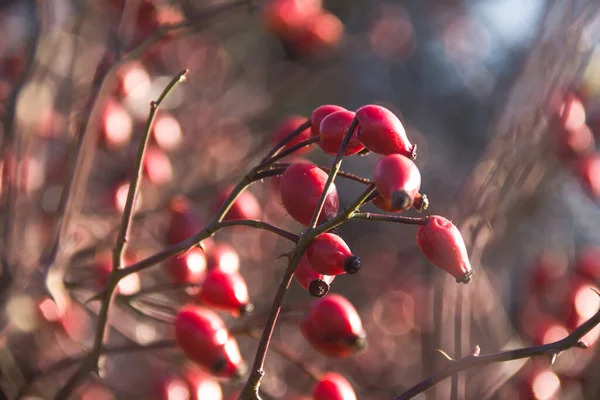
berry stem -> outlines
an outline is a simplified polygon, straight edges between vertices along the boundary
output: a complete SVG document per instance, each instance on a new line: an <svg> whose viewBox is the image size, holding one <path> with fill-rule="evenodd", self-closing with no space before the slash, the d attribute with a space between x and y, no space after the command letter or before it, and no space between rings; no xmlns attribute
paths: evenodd
<svg viewBox="0 0 600 400"><path fill-rule="evenodd" d="M368 185L374 182L368 178L364 178L341 170L337 172L339 176L364 184ZM292 164L286 163L272 163L271 167L279 169L279 167L283 167L282 173L286 170L284 169L288 167ZM319 165L317 165L320 169L330 174L331 168ZM268 170L264 172L272 171Z"/></svg>
<svg viewBox="0 0 600 400"><path fill-rule="evenodd" d="M380 221L392 222L405 224L418 225L426 225L428 217L410 217L395 215L372 213L364 212L366 213L357 213L352 216L352 219Z"/></svg>
<svg viewBox="0 0 600 400"><path fill-rule="evenodd" d="M291 132L272 148L259 164L259 168L273 162L271 159L275 156L281 151L284 146L305 130L311 128L311 119L308 119L304 122L293 131ZM295 152L298 148L305 147L303 145L294 150ZM299 145L307 141L306 140L298 144ZM314 142L310 142L309 144Z"/></svg>
<svg viewBox="0 0 600 400"><path fill-rule="evenodd" d="M299 238L298 236L292 233L276 227L272 225L262 221L256 220L233 220L231 221L223 221L219 223L219 229L234 226L246 226L258 229L269 231L274 233L284 238L296 243L298 242Z"/></svg>
<svg viewBox="0 0 600 400"><path fill-rule="evenodd" d="M435 385L439 382L464 370L489 364L538 356L546 356L550 358L566 350L577 347L580 348L587 346L581 340L585 335L597 326L600 322L600 310L595 315L576 329L564 339L549 344L518 349L486 355L471 354L459 360L449 360L449 364L445 368L422 381L409 389L397 397L396 400L409 400L424 392Z"/></svg>
<svg viewBox="0 0 600 400"><path fill-rule="evenodd" d="M302 148L310 145L319 141L321 136L315 136L304 140L282 151L277 153L269 158L265 158L256 168L256 170L260 170L265 168L276 161L280 160Z"/></svg>
<svg viewBox="0 0 600 400"><path fill-rule="evenodd" d="M98 370L98 363L101 353L108 319L108 315L114 292L121 278L120 270L133 216L135 199L140 187L142 175L142 165L153 121L160 104L179 82L184 80L188 70L183 70L172 79L156 101L151 102L150 110L136 158L134 174L130 183L125 207L122 216L121 223L113 253L113 262L111 274L109 275L108 282L102 294L101 305L96 326L93 345L88 355L81 363L78 369L55 395L55 399L66 399L80 384L90 371Z"/></svg>

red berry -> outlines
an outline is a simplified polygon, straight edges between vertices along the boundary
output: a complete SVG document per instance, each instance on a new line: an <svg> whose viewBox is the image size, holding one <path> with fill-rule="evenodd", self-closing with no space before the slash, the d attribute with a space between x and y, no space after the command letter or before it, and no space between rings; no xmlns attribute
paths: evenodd
<svg viewBox="0 0 600 400"><path fill-rule="evenodd" d="M341 237L331 233L324 233L319 235L311 241L306 251L307 258L310 265L316 272L325 275L339 275L344 273L353 274L357 273L360 269L360 258L352 254L348 246Z"/></svg>
<svg viewBox="0 0 600 400"><path fill-rule="evenodd" d="M154 400L179 400L183 399L190 400L191 394L187 382L176 376L167 376L160 380L155 390L151 393Z"/></svg>
<svg viewBox="0 0 600 400"><path fill-rule="evenodd" d="M189 200L183 197L174 197L169 204L169 209L171 217L167 231L167 244L173 245L185 240L202 229L202 224L199 218L194 211Z"/></svg>
<svg viewBox="0 0 600 400"><path fill-rule="evenodd" d="M277 144L300 126L306 122L307 118L297 115L293 115L284 119L278 126L275 131L274 138L275 144ZM289 148L307 139L311 136L309 128L302 131L284 146L284 149ZM303 155L311 150L311 146L306 146L293 153L296 155Z"/></svg>
<svg viewBox="0 0 600 400"><path fill-rule="evenodd" d="M302 257L295 271L294 276L295 279L301 287L308 291L313 296L318 297L322 297L328 293L332 281L334 280L335 276L323 275L315 271L309 264L306 253Z"/></svg>
<svg viewBox="0 0 600 400"><path fill-rule="evenodd" d="M118 101L109 98L103 109L100 122L100 126L101 132L100 137L101 145L110 150L115 150L121 148L130 140L133 129L133 119L127 110Z"/></svg>
<svg viewBox="0 0 600 400"><path fill-rule="evenodd" d="M243 374L245 367L235 338L231 337L222 319L215 313L203 307L189 306L180 311L175 320L175 334L177 343L187 357L211 374L218 377L227 378L237 377Z"/></svg>
<svg viewBox="0 0 600 400"><path fill-rule="evenodd" d="M600 199L600 152L595 152L589 155L581 157L578 161L576 172L584 188L593 199Z"/></svg>
<svg viewBox="0 0 600 400"><path fill-rule="evenodd" d="M595 141L593 133L587 125L582 125L581 127L573 131L564 129L559 129L558 136L558 155L566 157L575 157L592 153L595 147Z"/></svg>
<svg viewBox="0 0 600 400"><path fill-rule="evenodd" d="M244 190L233 203L223 220L227 221L232 220L245 220L249 219L251 220L260 218L262 211L261 207L257 200L251 192ZM230 186L220 191L216 198L215 205L215 211L221 207L233 189L234 187Z"/></svg>
<svg viewBox="0 0 600 400"><path fill-rule="evenodd" d="M313 302L310 311L300 323L301 332L314 348L326 355L334 357L347 357L366 347L366 334L362 326L361 319L353 305L343 296L336 294L331 294Z"/></svg>
<svg viewBox="0 0 600 400"><path fill-rule="evenodd" d="M197 299L210 307L221 310L230 312L236 315L245 314L252 311L253 307L249 302L248 292L245 280L238 272L226 273L219 269L211 269L208 273L202 287Z"/></svg>
<svg viewBox="0 0 600 400"><path fill-rule="evenodd" d="M211 247L207 252L207 264L209 270L218 269L226 273L236 272L239 270L240 262L239 256L236 250L228 244L223 242L218 242L211 246Z"/></svg>
<svg viewBox="0 0 600 400"><path fill-rule="evenodd" d="M222 400L223 396L220 383L215 379L198 368L187 367L183 374L189 389L190 395L189 400L202 400L206 399L215 400Z"/></svg>
<svg viewBox="0 0 600 400"><path fill-rule="evenodd" d="M325 172L313 164L301 162L295 163L288 167L282 176L281 185L281 198L285 209L294 219L305 226L309 224L325 186L328 176ZM335 186L333 183L329 188L318 223L321 223L332 218L337 214L339 206L338 194Z"/></svg>
<svg viewBox="0 0 600 400"><path fill-rule="evenodd" d="M546 249L537 256L529 273L530 277L529 288L533 294L540 295L544 293L553 292L552 289L562 285L562 281L567 271L568 265L568 257L565 252L557 249Z"/></svg>
<svg viewBox="0 0 600 400"><path fill-rule="evenodd" d="M421 183L421 175L419 170L415 163L407 158L399 154L391 154L380 159L375 166L374 175L374 181L379 192L385 199L389 200L389 206L392 210L401 211L408 209L413 205L415 197L418 193Z"/></svg>
<svg viewBox="0 0 600 400"><path fill-rule="evenodd" d="M108 252L98 255L94 264L96 276L96 282L99 288L103 290L107 283L112 270L113 263L112 258L112 253ZM141 289L141 281L138 273L133 273L120 280L117 287L117 292L122 295L131 295L137 292ZM135 262L129 257L124 260L124 265L130 265Z"/></svg>
<svg viewBox="0 0 600 400"><path fill-rule="evenodd" d="M315 386L313 390L313 400L356 400L357 398L353 389L349 382L342 376L333 372L329 372L325 374Z"/></svg>
<svg viewBox="0 0 600 400"><path fill-rule="evenodd" d="M320 146L327 154L337 155L338 152L348 128L354 119L355 113L347 110L340 110L332 113L324 117L320 125ZM365 148L357 139L357 130L355 130L344 153L346 156L358 153Z"/></svg>
<svg viewBox="0 0 600 400"><path fill-rule="evenodd" d="M203 250L197 247L196 247L181 256L176 256L170 259L167 264L167 271L176 283L186 284L185 283L199 284L204 281L207 267L207 261Z"/></svg>
<svg viewBox="0 0 600 400"><path fill-rule="evenodd" d="M293 49L304 55L317 55L329 51L333 48L341 41L344 31L344 26L338 17L330 13L325 12L321 12L310 19L299 29L290 36L288 40Z"/></svg>
<svg viewBox="0 0 600 400"><path fill-rule="evenodd" d="M313 110L311 117L311 136L316 136L320 134L320 126L323 119L327 116L334 112L341 111L347 111L346 109L340 106L334 105L322 105Z"/></svg>
<svg viewBox="0 0 600 400"><path fill-rule="evenodd" d="M590 246L580 250L578 253L577 260L575 266L576 272L581 275L594 281L595 283L600 284L600 246Z"/></svg>
<svg viewBox="0 0 600 400"><path fill-rule="evenodd" d="M158 147L148 146L143 162L143 172L145 176L151 184L159 185L163 185L167 183L172 179L173 171L171 162L166 154L160 149Z"/></svg>
<svg viewBox="0 0 600 400"><path fill-rule="evenodd" d="M322 5L320 0L270 0L265 3L263 10L263 17L267 28L276 35L283 39L289 38L293 36L307 24L309 20L320 13Z"/></svg>
<svg viewBox="0 0 600 400"><path fill-rule="evenodd" d="M597 293L598 289L597 285L592 284L585 280L574 278L569 284L567 292L564 299L563 312L568 329L574 330L593 316L597 312L600 305L600 298Z"/></svg>
<svg viewBox="0 0 600 400"><path fill-rule="evenodd" d="M375 153L384 155L393 154L401 154L411 159L416 158L416 145L412 145L409 141L404 128L399 119L389 110L383 107L375 105L366 105L357 110L356 115L359 121L358 139L364 144L366 148Z"/></svg>
<svg viewBox="0 0 600 400"><path fill-rule="evenodd" d="M575 131L583 127L586 121L586 114L584 106L579 97L572 93L567 93L558 113L559 125L560 128L570 131Z"/></svg>
<svg viewBox="0 0 600 400"><path fill-rule="evenodd" d="M458 283L469 283L473 274L464 241L458 228L445 218L440 216L432 216L427 219L426 225L421 226L417 234L417 244L421 251L430 262L455 277Z"/></svg>

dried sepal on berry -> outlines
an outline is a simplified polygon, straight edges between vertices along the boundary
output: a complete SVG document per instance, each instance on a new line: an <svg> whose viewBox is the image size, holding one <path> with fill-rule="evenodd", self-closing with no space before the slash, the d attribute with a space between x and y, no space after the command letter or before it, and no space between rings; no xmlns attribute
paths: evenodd
<svg viewBox="0 0 600 400"><path fill-rule="evenodd" d="M295 271L294 276L297 283L315 297L324 297L329 291L331 282L334 280L335 276L325 275L316 272L310 265L308 261L306 253L304 253Z"/></svg>
<svg viewBox="0 0 600 400"><path fill-rule="evenodd" d="M317 272L324 275L338 275L346 273L351 274L357 273L361 269L360 258L352 253L349 247L341 237L332 233L323 233L312 240L306 251L308 261L311 267Z"/></svg>
<svg viewBox="0 0 600 400"><path fill-rule="evenodd" d="M419 170L415 163L409 159L399 154L393 154L381 158L377 163L374 170L374 181L380 194L384 199L377 200L374 204L382 203L380 207L388 207L390 211L402 211L412 207L421 185L421 175Z"/></svg>

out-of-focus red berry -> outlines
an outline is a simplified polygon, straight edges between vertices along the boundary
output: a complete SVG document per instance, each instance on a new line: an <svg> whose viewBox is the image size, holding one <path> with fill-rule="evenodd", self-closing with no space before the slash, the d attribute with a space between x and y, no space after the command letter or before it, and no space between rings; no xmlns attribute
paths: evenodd
<svg viewBox="0 0 600 400"><path fill-rule="evenodd" d="M173 171L171 162L165 153L157 147L149 146L145 152L145 156L143 161L142 170L145 176L151 184L159 185L163 185L171 181L173 175Z"/></svg>
<svg viewBox="0 0 600 400"><path fill-rule="evenodd" d="M565 252L557 249L545 249L537 255L533 263L530 273L529 288L533 294L539 295L548 290L552 290L555 285L560 284L565 276L568 266L568 257Z"/></svg>
<svg viewBox="0 0 600 400"><path fill-rule="evenodd" d="M306 290L313 296L318 297L322 297L328 293L332 281L334 280L335 276L331 275L324 275L320 274L313 269L308 261L306 252L301 258L294 274L294 278L299 285Z"/></svg>
<svg viewBox="0 0 600 400"><path fill-rule="evenodd" d="M269 0L265 2L263 9L263 19L266 26L269 30L282 39L288 39L295 36L299 31L303 30L310 20L322 12L322 5L321 0Z"/></svg>
<svg viewBox="0 0 600 400"><path fill-rule="evenodd" d="M183 374L189 388L190 395L190 400L202 400L206 399L215 400L222 400L223 396L220 383L215 379L201 370L193 367L187 367Z"/></svg>
<svg viewBox="0 0 600 400"><path fill-rule="evenodd" d="M202 229L203 225L200 219L193 209L189 200L183 196L173 197L169 204L170 220L168 224L166 238L167 244L172 245L176 244L189 238ZM212 238L203 240L202 245L208 250L212 243Z"/></svg>
<svg viewBox="0 0 600 400"><path fill-rule="evenodd" d="M400 154L411 159L416 158L416 145L412 145L408 139L405 129L399 119L389 109L376 105L366 105L357 110L356 115L359 121L358 139L364 144L367 149L375 153L384 155L395 154Z"/></svg>
<svg viewBox="0 0 600 400"><path fill-rule="evenodd" d="M219 269L211 269L208 273L197 298L201 302L212 308L229 312L237 316L245 314L252 311L253 307L249 300L248 289L245 281L241 275L237 272L226 273Z"/></svg>
<svg viewBox="0 0 600 400"><path fill-rule="evenodd" d="M589 154L595 149L595 141L593 133L587 125L584 125L574 131L563 129L559 129L558 134L558 155L565 157L576 157Z"/></svg>
<svg viewBox="0 0 600 400"><path fill-rule="evenodd" d="M323 118L319 128L320 136L320 147L327 153L333 155L337 155L347 130L353 121L354 119L355 113L347 110L342 110L331 113ZM364 147L357 138L357 130L356 128L345 150L344 155L348 156L359 152L364 149Z"/></svg>
<svg viewBox="0 0 600 400"><path fill-rule="evenodd" d="M315 271L321 274L333 276L345 273L354 274L360 270L360 258L352 254L351 250L342 238L337 235L330 233L323 233L314 238L307 248L306 253L309 264Z"/></svg>
<svg viewBox="0 0 600 400"><path fill-rule="evenodd" d="M416 195L417 195L421 185L421 175L419 170L414 162L400 154L391 154L380 159L375 166L374 175L374 180L380 195L389 201L389 208L396 211L401 211L412 207ZM388 207L387 202L383 202L383 206Z"/></svg>
<svg viewBox="0 0 600 400"><path fill-rule="evenodd" d="M563 103L562 103L558 112L559 127L565 130L573 132L582 128L585 124L586 118L586 114L584 106L579 97L573 93L568 93L565 97Z"/></svg>
<svg viewBox="0 0 600 400"><path fill-rule="evenodd" d="M353 389L349 382L342 376L334 372L329 372L324 374L314 387L312 396L313 400L356 400L357 398Z"/></svg>
<svg viewBox="0 0 600 400"><path fill-rule="evenodd" d="M455 277L458 283L469 283L473 274L464 241L458 228L445 218L440 216L432 216L427 219L427 223L420 228L417 234L417 244L421 251L431 263Z"/></svg>
<svg viewBox="0 0 600 400"><path fill-rule="evenodd" d="M178 376L166 376L161 379L156 386L155 390L151 391L151 399L156 400L191 400L192 398L187 382Z"/></svg>
<svg viewBox="0 0 600 400"><path fill-rule="evenodd" d="M577 273L591 280L597 284L600 284L600 246L589 246L579 250L577 256L575 267Z"/></svg>
<svg viewBox="0 0 600 400"><path fill-rule="evenodd" d="M233 203L223 219L226 221L233 220L260 219L262 212L262 208L252 193L245 189L237 198ZM215 201L215 211L219 209L225 202L227 198L233 189L233 187L229 186L220 191L217 195Z"/></svg>
<svg viewBox="0 0 600 400"><path fill-rule="evenodd" d="M93 266L97 284L99 290L104 289L107 283L113 267L112 256L111 252L105 252L107 253L102 253L97 256ZM141 289L141 282L138 272L128 275L119 281L117 288L117 292L122 295L133 295ZM134 264L135 260L130 257L126 257L122 267L126 269L128 265Z"/></svg>
<svg viewBox="0 0 600 400"><path fill-rule="evenodd" d="M133 120L128 111L119 103L113 99L109 99L104 106L100 119L100 125L101 133L100 137L102 145L111 150L122 148L126 144L128 143L131 137L133 129Z"/></svg>
<svg viewBox="0 0 600 400"><path fill-rule="evenodd" d="M290 35L289 41L294 48L302 54L312 56L329 51L338 45L343 36L344 30L344 26L338 17L330 13L324 12L316 15L312 18L300 29Z"/></svg>
<svg viewBox="0 0 600 400"><path fill-rule="evenodd" d="M323 119L330 114L339 111L348 111L343 107L335 105L323 105L314 109L311 115L311 136L316 136L320 134L320 126Z"/></svg>
<svg viewBox="0 0 600 400"><path fill-rule="evenodd" d="M176 283L187 284L185 283L197 284L201 284L205 279L207 267L207 261L203 250L197 247L195 247L184 254L180 256L176 256L170 259L167 263L167 271Z"/></svg>
<svg viewBox="0 0 600 400"><path fill-rule="evenodd" d="M218 269L226 273L230 273L239 271L240 263L238 252L230 245L224 242L215 242L207 252L207 264L209 270Z"/></svg>
<svg viewBox="0 0 600 400"><path fill-rule="evenodd" d="M307 118L297 115L293 115L287 117L281 121L275 130L274 137L274 143L277 144L307 121ZM286 144L283 148L286 149L291 147L309 138L310 136L310 128L307 128L302 131ZM297 155L301 155L305 154L311 150L310 145L297 150L294 154Z"/></svg>
<svg viewBox="0 0 600 400"><path fill-rule="evenodd" d="M282 176L281 185L281 198L285 209L295 220L306 226L309 224L325 186L328 176L325 172L313 164L301 162L295 163L288 167ZM335 186L333 183L329 188L318 223L321 223L332 218L337 214L339 206L338 194Z"/></svg>
<svg viewBox="0 0 600 400"><path fill-rule="evenodd" d="M582 185L588 194L594 199L600 199L600 152L595 152L578 159L576 171L575 171Z"/></svg>

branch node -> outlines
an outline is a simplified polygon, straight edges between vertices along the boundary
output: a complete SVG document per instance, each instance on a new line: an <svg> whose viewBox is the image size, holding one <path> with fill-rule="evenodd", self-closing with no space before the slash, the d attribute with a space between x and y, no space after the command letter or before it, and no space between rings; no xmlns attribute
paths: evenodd
<svg viewBox="0 0 600 400"><path fill-rule="evenodd" d="M585 341L583 340L579 340L576 345L576 347L580 348L585 349L589 348L589 344Z"/></svg>
<svg viewBox="0 0 600 400"><path fill-rule="evenodd" d="M473 348L471 355L475 357L479 356L481 350L479 345L475 345Z"/></svg>

